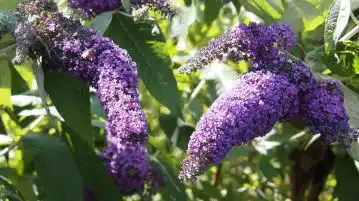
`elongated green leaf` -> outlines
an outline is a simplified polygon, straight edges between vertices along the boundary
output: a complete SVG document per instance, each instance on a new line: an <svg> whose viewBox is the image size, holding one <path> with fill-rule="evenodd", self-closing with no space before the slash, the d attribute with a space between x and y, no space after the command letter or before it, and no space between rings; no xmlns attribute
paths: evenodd
<svg viewBox="0 0 359 201"><path fill-rule="evenodd" d="M89 86L82 81L72 77L65 73L53 72L45 71L45 88L50 97L57 109L68 125L72 127L82 138L89 142L90 142L91 138L91 122L90 105L90 101Z"/></svg>
<svg viewBox="0 0 359 201"><path fill-rule="evenodd" d="M91 27L97 30L102 34L106 31L111 21L112 21L113 13L112 11L107 11L109 12L104 12L96 16L94 19Z"/></svg>
<svg viewBox="0 0 359 201"><path fill-rule="evenodd" d="M157 164L160 168L162 172L162 175L164 175L164 179L165 185L159 190L165 201L186 201L187 199L185 191L184 186L179 180L176 174L168 164L166 164L166 161L159 161L159 160L155 158L151 158L153 162Z"/></svg>
<svg viewBox="0 0 359 201"><path fill-rule="evenodd" d="M205 23L209 25L216 19L218 15L220 10L225 3L221 1L217 1L207 0L205 2L204 16L203 15Z"/></svg>
<svg viewBox="0 0 359 201"><path fill-rule="evenodd" d="M121 0L122 2L123 7L126 11L127 12L129 13L130 11L130 0Z"/></svg>
<svg viewBox="0 0 359 201"><path fill-rule="evenodd" d="M24 154L27 159L32 159L36 171L41 185L44 189L46 198L52 201L62 201L67 200L71 201L82 200L83 188L81 178L73 157L68 147L60 138L43 134L27 134L21 138L21 143Z"/></svg>
<svg viewBox="0 0 359 201"><path fill-rule="evenodd" d="M359 186L359 174L357 169L354 164L354 162L351 158L346 155L340 155L336 157L335 174L337 182L334 192L335 197L338 197L340 201L357 201L359 196L359 191L357 191L357 186Z"/></svg>
<svg viewBox="0 0 359 201"><path fill-rule="evenodd" d="M335 0L333 4L331 6L329 10L325 25L325 31L324 35L325 45L325 50L328 55L331 51L332 51L333 47L338 41L340 36L344 30L348 22L350 13L350 1L348 0Z"/></svg>
<svg viewBox="0 0 359 201"><path fill-rule="evenodd" d="M127 50L136 63L138 64L140 76L149 91L154 98L169 109L174 113L179 112L180 102L180 96L177 88L177 84L173 74L170 68L171 64L168 53L166 49L165 38L159 30L155 30L153 24L143 23L135 23L132 18L119 14L115 14L111 23L104 35L113 39L121 47Z"/></svg>
<svg viewBox="0 0 359 201"><path fill-rule="evenodd" d="M1 59L0 62L0 105L12 106L11 105L11 99L10 101L11 93L11 72L8 66L8 63L2 58L0 58Z"/></svg>
<svg viewBox="0 0 359 201"><path fill-rule="evenodd" d="M70 145L76 162L80 171L80 173L86 186L92 190L98 200L114 201L118 201L120 199L120 195L115 185L113 180L108 173L103 163L100 158L93 150L79 135L74 134L68 136L67 140Z"/></svg>

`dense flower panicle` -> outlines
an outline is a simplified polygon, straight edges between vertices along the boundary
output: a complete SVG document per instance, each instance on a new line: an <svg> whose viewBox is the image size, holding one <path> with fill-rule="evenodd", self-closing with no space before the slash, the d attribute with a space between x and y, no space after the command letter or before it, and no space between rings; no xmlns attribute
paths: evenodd
<svg viewBox="0 0 359 201"><path fill-rule="evenodd" d="M309 128L313 134L320 134L325 135L329 143L335 142L336 141L347 142L351 139L356 139L357 135L357 131L350 126L349 122L349 118L345 111L344 102L344 96L341 90L340 84L336 81L332 80L326 80L320 82L307 93L304 97L301 107L304 119Z"/></svg>
<svg viewBox="0 0 359 201"><path fill-rule="evenodd" d="M143 191L145 179L148 173L148 167L147 154L145 146L116 144L109 142L108 146L107 146L103 152L102 157L107 167L115 181L121 193L126 194L131 194L135 192L139 192Z"/></svg>
<svg viewBox="0 0 359 201"><path fill-rule="evenodd" d="M207 46L201 48L196 55L190 58L179 70L181 72L188 73L199 69L216 59L222 60L223 58L227 58L236 62L240 60L250 60L259 64L277 64L280 62L285 60L285 56L280 51L290 49L290 48L295 38L295 33L291 30L291 32L286 34L281 32L288 26L277 24L267 28L262 24L252 23L248 25L240 24L232 30L228 31L214 39L211 40ZM282 42L280 37L284 37L286 42Z"/></svg>
<svg viewBox="0 0 359 201"><path fill-rule="evenodd" d="M121 6L121 0L69 0L69 5L73 8L80 9L89 14L97 14L106 11L114 10L119 7Z"/></svg>
<svg viewBox="0 0 359 201"><path fill-rule="evenodd" d="M313 87L317 82L314 74L311 70L310 67L303 63L302 61L298 60L295 61L290 59L286 59L286 60L281 62L277 64L272 64L254 63L250 69L250 71L271 70L269 71L275 72L274 73L278 71L279 72L286 73L288 76L291 83L295 84L298 88L301 93L304 93Z"/></svg>
<svg viewBox="0 0 359 201"><path fill-rule="evenodd" d="M287 51L290 52L292 48L296 41L296 34L290 25L282 23L275 23L268 26L270 27L268 28L273 30L273 36L272 36L276 41L277 45L282 49Z"/></svg>
<svg viewBox="0 0 359 201"><path fill-rule="evenodd" d="M89 82L92 87L94 87L107 116L106 130L107 134L108 144L103 153L103 158L109 171L114 177L119 189L123 193L131 193L142 190L144 181L148 170L147 155L145 148L148 138L148 130L146 118L141 108L137 91L138 79L137 67L125 50L122 49L109 39L101 36L96 32L83 27L80 23L64 17L57 10L56 4L50 0L26 0L19 5L16 12L17 17L25 22L29 16L34 16L28 25L32 27L37 37L41 39L42 45L31 47L38 48L35 52L40 53L43 59L44 68L51 68L56 70L68 72L72 75ZM90 192L88 193L88 200L92 200Z"/></svg>
<svg viewBox="0 0 359 201"><path fill-rule="evenodd" d="M116 69L116 66L112 66L112 68L102 69L100 73L100 78L98 82L98 87L97 94L102 104L107 117L107 123L106 127L107 131L112 131L107 133L109 138L117 141L117 143L124 143L129 142L134 143L145 144L148 139L148 130L146 118L141 108L138 98L138 94L136 90L136 85L131 84L131 82L127 82L127 79L131 77L133 72L129 71L115 72L122 69Z"/></svg>
<svg viewBox="0 0 359 201"><path fill-rule="evenodd" d="M107 128L122 141L135 142L143 144L147 142L147 136L148 132L146 119L139 103L137 90L138 80L137 66L128 55L126 51L120 48L109 39L101 36L94 31L86 29L76 22L66 18L55 12L34 20L32 26L35 30L37 35L41 37L49 48L49 56L44 58L44 66L67 71L72 75L88 81L93 87L97 89L97 93L107 115Z"/></svg>
<svg viewBox="0 0 359 201"><path fill-rule="evenodd" d="M32 41L34 41L36 37L35 32L32 27L28 24L23 22L19 22L15 30L16 42L16 54L14 59L13 60L14 63L16 64L20 64L24 63L29 52L29 48L32 44Z"/></svg>
<svg viewBox="0 0 359 201"><path fill-rule="evenodd" d="M231 91L223 93L211 106L205 115L204 114L198 123L195 131L191 136L187 152L189 156L184 162L181 170L180 177L181 180L193 180L211 164L220 162L230 150L233 146L243 144L256 137L263 136L270 131L276 122L289 117L289 113L295 115L298 111L298 91L296 86L289 81L287 74L281 73L275 73L264 71L249 72L243 75L238 79L234 87Z"/></svg>

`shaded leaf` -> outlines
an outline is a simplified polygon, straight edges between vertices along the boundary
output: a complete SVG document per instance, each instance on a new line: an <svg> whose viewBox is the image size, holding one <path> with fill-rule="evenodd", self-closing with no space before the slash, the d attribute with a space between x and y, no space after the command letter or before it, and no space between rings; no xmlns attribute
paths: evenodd
<svg viewBox="0 0 359 201"><path fill-rule="evenodd" d="M186 201L187 199L184 186L179 180L176 173L174 173L174 172L170 166L165 162L167 161L160 161L157 159L153 157L151 157L152 161L156 163L160 168L161 169L165 184L160 190L161 194L166 201Z"/></svg>
<svg viewBox="0 0 359 201"><path fill-rule="evenodd" d="M359 196L359 191L357 191L357 187L359 184L359 174L357 168L356 168L353 160L347 155L337 155L335 167L335 174L337 182L337 183L334 190L334 196L338 197L340 201L357 201Z"/></svg>
<svg viewBox="0 0 359 201"><path fill-rule="evenodd" d="M100 158L88 144L80 136L75 134L70 134L67 138L68 143L72 149L72 153L74 157L82 178L87 187L91 189L99 200L113 201L117 201L120 199L120 195L117 189L113 180L106 170L105 166ZM65 127L65 129L71 133L73 133L72 129Z"/></svg>
<svg viewBox="0 0 359 201"><path fill-rule="evenodd" d="M3 177L0 174L0 200L18 201L25 201L25 200L19 191L8 181Z"/></svg>
<svg viewBox="0 0 359 201"><path fill-rule="evenodd" d="M0 105L11 106L11 99L10 101L11 93L11 71L8 66L8 63L7 63L4 59L0 60Z"/></svg>
<svg viewBox="0 0 359 201"><path fill-rule="evenodd" d="M259 164L259 166L260 170L265 177L269 180L272 180L278 173L276 169L275 169L271 163L270 159L272 158L268 157L261 157Z"/></svg>
<svg viewBox="0 0 359 201"><path fill-rule="evenodd" d="M225 3L221 1L205 0L205 7L203 13L204 22L209 25L216 19L222 7Z"/></svg>
<svg viewBox="0 0 359 201"><path fill-rule="evenodd" d="M115 14L109 27L105 34L105 35L110 37L121 47L127 50L131 56L138 65L139 69L139 75L149 91L154 98L174 113L178 113L180 106L180 95L177 88L177 84L172 71L170 67L171 63L166 47L165 39L163 35L153 24L145 23L136 23L129 17L119 14Z"/></svg>
<svg viewBox="0 0 359 201"><path fill-rule="evenodd" d="M21 138L22 148L27 159L32 159L36 171L41 185L45 190L45 194L46 198L52 201L77 200L82 200L83 188L81 178L72 155L67 145L59 138L55 136L51 136L44 134L27 134Z"/></svg>
<svg viewBox="0 0 359 201"><path fill-rule="evenodd" d="M175 130L177 126L177 116L173 115L166 115L164 114L159 116L159 122L162 129L169 139L173 135Z"/></svg>
<svg viewBox="0 0 359 201"><path fill-rule="evenodd" d="M91 125L90 102L89 85L86 83L71 76L66 73L62 73L56 72L45 71L45 88L46 90L61 116L63 117L67 124L73 128L82 138L89 142L91 138Z"/></svg>
<svg viewBox="0 0 359 201"><path fill-rule="evenodd" d="M188 143L190 139L191 134L194 132L195 128L189 125L183 125L179 127L178 135L177 146L183 150L187 150L188 144Z"/></svg>

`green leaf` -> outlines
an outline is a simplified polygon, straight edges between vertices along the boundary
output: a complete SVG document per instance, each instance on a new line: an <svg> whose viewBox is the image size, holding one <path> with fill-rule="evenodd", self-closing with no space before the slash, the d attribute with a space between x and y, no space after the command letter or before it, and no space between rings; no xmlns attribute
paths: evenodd
<svg viewBox="0 0 359 201"><path fill-rule="evenodd" d="M205 0L205 7L203 15L204 20L207 25L210 25L217 17L222 7L225 3L221 1Z"/></svg>
<svg viewBox="0 0 359 201"><path fill-rule="evenodd" d="M177 127L177 116L169 114L170 115L160 115L159 118L159 123L162 129L169 139L171 138L174 133L174 132Z"/></svg>
<svg viewBox="0 0 359 201"><path fill-rule="evenodd" d="M341 41L337 43L336 52L340 59L342 64L342 69L343 67L346 69L350 68L352 70L350 71L355 71L356 74L359 74L359 45L356 43L349 41Z"/></svg>
<svg viewBox="0 0 359 201"><path fill-rule="evenodd" d="M0 105L3 105L11 107L11 99L10 101L11 95L11 70L9 69L7 61L3 59L1 59L0 62Z"/></svg>
<svg viewBox="0 0 359 201"><path fill-rule="evenodd" d="M5 28L13 35L15 31L16 25L16 18L14 14L12 12L4 10L0 10L0 29L3 28ZM12 2L16 2L16 0L12 1L4 0L0 0L1 9L6 9L2 6L7 3L4 3L1 1Z"/></svg>
<svg viewBox="0 0 359 201"><path fill-rule="evenodd" d="M13 95L18 94L24 93L30 89L28 84L20 74L17 70L9 58L8 60L7 58L8 62L11 72L11 84L12 82L11 92Z"/></svg>
<svg viewBox="0 0 359 201"><path fill-rule="evenodd" d="M135 23L132 18L119 14L115 14L108 29L105 33L105 35L110 37L121 47L127 50L131 56L138 65L139 69L139 75L149 91L154 98L174 113L179 112L180 104L180 95L177 88L177 84L172 71L170 67L171 63L166 47L165 39L162 33L152 33L154 26L153 24L145 23Z"/></svg>
<svg viewBox="0 0 359 201"><path fill-rule="evenodd" d="M193 127L189 125L181 125L183 126L179 127L178 135L177 146L183 150L187 150L188 144L188 143L190 139L191 134L195 131L194 127Z"/></svg>
<svg viewBox="0 0 359 201"><path fill-rule="evenodd" d="M230 160L239 158L240 157L245 156L253 149L249 146L237 146L233 148L232 148L228 154L227 153L226 160Z"/></svg>
<svg viewBox="0 0 359 201"><path fill-rule="evenodd" d="M126 11L128 14L130 11L130 0L120 0L122 1L122 5L123 7Z"/></svg>
<svg viewBox="0 0 359 201"><path fill-rule="evenodd" d="M346 111L350 118L349 120L350 124L354 127L359 128L359 109L358 105L359 101L359 97L358 94L353 91L349 88L342 84L341 87L342 90L344 95L344 103Z"/></svg>
<svg viewBox="0 0 359 201"><path fill-rule="evenodd" d="M93 21L92 25L91 27L97 30L102 34L104 34L112 20L113 15L113 11L107 11L109 12L105 12L101 13L94 18ZM127 1L129 0L125 0Z"/></svg>
<svg viewBox="0 0 359 201"><path fill-rule="evenodd" d="M3 177L0 174L0 200L18 201L25 201L25 200L19 191L8 181Z"/></svg>
<svg viewBox="0 0 359 201"><path fill-rule="evenodd" d="M100 117L105 119L106 117L106 115L102 106L100 102L100 101L96 95L92 94L90 97L91 107L90 105L91 109L91 113L99 116Z"/></svg>
<svg viewBox="0 0 359 201"><path fill-rule="evenodd" d="M16 5L22 0L10 0L12 1L6 0L0 0L1 9L12 9L16 7Z"/></svg>
<svg viewBox="0 0 359 201"><path fill-rule="evenodd" d="M19 175L16 169L7 167L0 167L0 175L2 175L8 179L20 193L19 195L21 195L26 198L26 201L36 201L38 200L34 192L33 191L33 180L31 174L30 176L26 175Z"/></svg>
<svg viewBox="0 0 359 201"><path fill-rule="evenodd" d="M152 161L156 163L160 168L161 169L165 185L159 190L159 191L163 197L164 200L169 201L186 201L187 199L185 189L183 183L180 182L177 176L177 175L172 169L166 162L167 161L160 161L157 159L153 157L151 157Z"/></svg>
<svg viewBox="0 0 359 201"><path fill-rule="evenodd" d="M279 19L281 17L282 11L283 10L277 10L277 6L276 8L274 8L265 0L254 0L250 1L244 0L236 0L239 1L242 6L247 10L254 13L266 22L271 23L275 21L275 19Z"/></svg>
<svg viewBox="0 0 359 201"><path fill-rule="evenodd" d="M328 54L332 52L332 50L338 41L340 36L344 30L348 22L350 13L351 12L350 5L350 1L348 0L335 0L333 4L331 6L329 10L325 25L324 42L325 40L325 52Z"/></svg>
<svg viewBox="0 0 359 201"><path fill-rule="evenodd" d="M259 166L260 170L265 177L269 180L272 180L277 174L278 176L278 171L274 168L270 161L271 157L265 156L267 157L261 157L259 164Z"/></svg>
<svg viewBox="0 0 359 201"><path fill-rule="evenodd" d="M92 130L91 127L90 99L89 88L88 84L71 76L66 73L62 73L56 72L45 71L44 74L45 89L51 98L58 111L64 119L67 124L74 129L77 134L81 135L82 138L88 142L90 142L92 136L91 135Z"/></svg>
<svg viewBox="0 0 359 201"><path fill-rule="evenodd" d="M55 136L51 136L44 134L27 134L21 138L22 148L26 159L32 159L36 171L41 185L45 190L45 195L48 200L55 201L74 200L72 201L82 200L83 188L81 178L72 155L67 145L59 138Z"/></svg>
<svg viewBox="0 0 359 201"><path fill-rule="evenodd" d="M351 76L355 74L355 73L359 74L359 45L353 42L349 41L339 41L336 46L332 53L326 54L323 46L319 47L312 51L307 54L307 59L314 60L320 63L325 65L334 73L341 76Z"/></svg>
<svg viewBox="0 0 359 201"><path fill-rule="evenodd" d="M359 46L356 44L352 42L348 41L344 42L345 41L342 41L338 42L335 48L335 52L325 56L325 63L332 72L337 74L341 76L352 76L356 71L359 72Z"/></svg>
<svg viewBox="0 0 359 201"><path fill-rule="evenodd" d="M80 171L83 180L87 187L91 189L99 200L113 201L117 201L120 199L120 195L111 176L108 173L101 159L93 150L79 135L73 134L68 136L67 140L71 147L73 155ZM71 133L74 131L70 131Z"/></svg>
<svg viewBox="0 0 359 201"><path fill-rule="evenodd" d="M231 90L231 89L234 85L234 84L238 77L238 73L232 68L225 64L219 62L215 62L208 68L204 69L203 73L201 74L201 78L207 80L214 80L216 83L216 87L217 95L221 94L223 92Z"/></svg>
<svg viewBox="0 0 359 201"><path fill-rule="evenodd" d="M338 197L340 201L357 201L359 196L359 191L357 191L357 187L359 186L359 174L357 169L354 164L354 161L347 155L337 155L336 159L335 172L337 183L334 190L334 196Z"/></svg>

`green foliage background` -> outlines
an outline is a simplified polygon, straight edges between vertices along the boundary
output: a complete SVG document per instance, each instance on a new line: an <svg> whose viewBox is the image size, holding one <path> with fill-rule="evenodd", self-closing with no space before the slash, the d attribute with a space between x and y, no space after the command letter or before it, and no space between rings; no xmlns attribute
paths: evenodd
<svg viewBox="0 0 359 201"><path fill-rule="evenodd" d="M297 43L292 54L306 62L320 78L331 77L342 81L346 106L353 126L359 128L359 58L358 33L342 41L338 40L359 26L355 19L359 17L359 1L355 0L298 0L233 0L224 2L212 0L179 0L174 3L179 7L179 14L171 20L165 19L154 12L152 20L136 21L124 11L120 13L106 12L91 21L84 22L87 26L95 28L128 51L138 65L141 81L139 89L141 102L150 126L150 138L148 148L151 163L157 165L165 181L159 192L150 198L137 195L126 197L120 195L98 156L105 143L104 136L105 115L97 98L88 85L65 74L44 71L32 61L28 61L23 65L15 66L10 62L14 55L14 38L9 34L2 34L0 44L0 200L19 201L49 200L54 201L73 201L82 200L82 189L83 183L92 188L100 200L108 201L123 200L183 200L290 201L315 200L359 201L359 183L358 164L341 148L335 144L330 146L325 144L316 136L312 136L300 122L279 123L265 138L257 139L247 145L234 148L220 165L212 167L194 183L182 183L176 178L185 154L188 141L197 121L221 92L230 89L235 79L248 69L248 63L214 62L202 71L191 75L180 74L175 70L210 40L239 23L260 22L266 23L283 22L291 24L297 33ZM19 0L0 0L0 25L5 26L8 21L6 10L15 8ZM356 143L349 151L351 157L358 159L359 147ZM66 1L59 1L60 8L64 8Z"/></svg>

